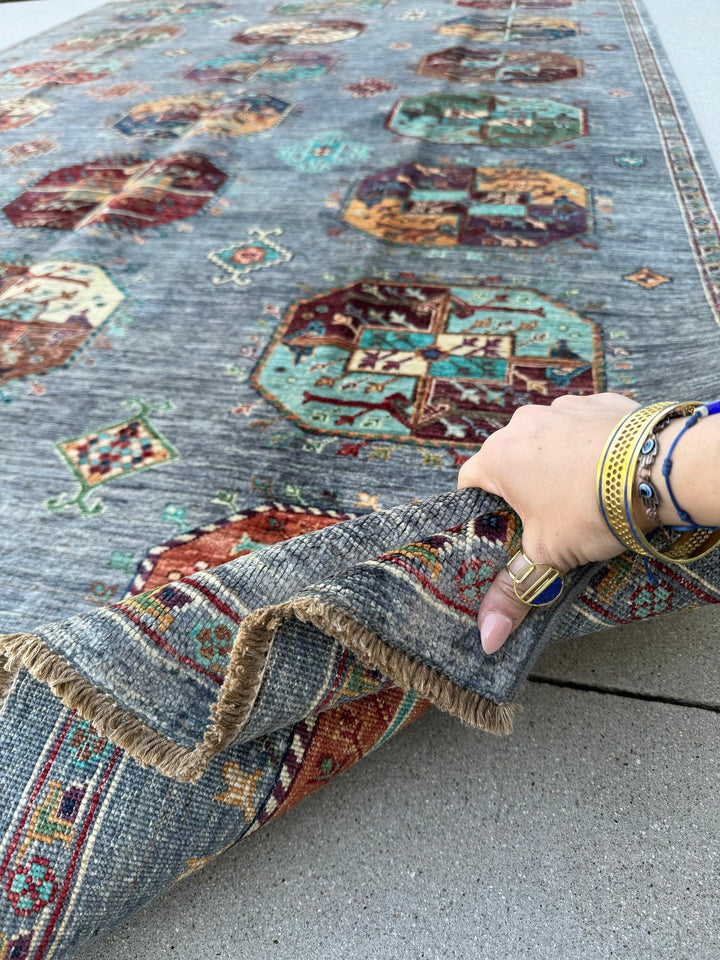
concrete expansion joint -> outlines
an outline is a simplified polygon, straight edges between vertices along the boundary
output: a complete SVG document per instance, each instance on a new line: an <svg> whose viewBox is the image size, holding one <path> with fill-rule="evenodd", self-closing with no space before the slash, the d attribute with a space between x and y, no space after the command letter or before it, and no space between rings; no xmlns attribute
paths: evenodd
<svg viewBox="0 0 720 960"><path fill-rule="evenodd" d="M660 703L702 710L716 713L720 713L720 704L715 704L681 698L646 693L598 684L592 684L569 680L564 680L536 674L530 674L527 679L528 683L544 684L576 690L626 698Z"/></svg>

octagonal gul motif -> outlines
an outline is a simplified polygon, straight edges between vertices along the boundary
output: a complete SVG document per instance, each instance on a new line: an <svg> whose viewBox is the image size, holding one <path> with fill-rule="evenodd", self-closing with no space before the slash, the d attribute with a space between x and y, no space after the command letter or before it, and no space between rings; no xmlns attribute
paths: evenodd
<svg viewBox="0 0 720 960"><path fill-rule="evenodd" d="M538 17L516 16L512 14L506 17L498 16L469 15L446 22L439 27L440 34L459 36L471 41L488 42L498 42L537 40L544 41L579 36L579 26L576 22L552 17Z"/></svg>
<svg viewBox="0 0 720 960"><path fill-rule="evenodd" d="M235 82L242 83L252 78L262 81L279 82L291 82L320 76L334 64L334 58L326 54L301 53L293 54L276 54L246 53L236 57L215 58L199 63L185 74L186 79L201 82Z"/></svg>
<svg viewBox="0 0 720 960"><path fill-rule="evenodd" d="M49 102L36 97L20 97L12 99L0 99L0 132L24 126L41 116L52 112L53 105Z"/></svg>
<svg viewBox="0 0 720 960"><path fill-rule="evenodd" d="M227 4L218 0L190 0L190 2L181 3L173 9L173 15L180 17L194 17L209 13L219 12L227 7Z"/></svg>
<svg viewBox="0 0 720 960"><path fill-rule="evenodd" d="M132 108L128 113L113 124L114 129L128 138L141 137L147 140L166 140L205 134L215 137L248 135L272 128L282 121L293 107L289 102L264 94L228 98L218 92L204 95L169 97L141 103Z"/></svg>
<svg viewBox="0 0 720 960"><path fill-rule="evenodd" d="M290 2L281 3L273 8L273 13L283 16L313 16L330 12L336 12L353 9L370 10L381 8L387 5L390 0L290 0Z"/></svg>
<svg viewBox="0 0 720 960"><path fill-rule="evenodd" d="M197 2L157 4L149 3L134 6L124 9L113 17L116 22L127 24L151 23L169 16L176 17L189 17L218 12L226 8L226 4L220 0L197 0Z"/></svg>
<svg viewBox="0 0 720 960"><path fill-rule="evenodd" d="M604 380L600 326L534 291L498 286L451 287L435 284L386 282L370 278L293 305L254 369L250 382L285 415L306 430L316 433L441 445L476 445L505 423L519 406L529 403L548 403L564 393L590 394L602 389Z"/></svg>
<svg viewBox="0 0 720 960"><path fill-rule="evenodd" d="M426 55L418 62L417 73L422 76L466 84L499 82L526 83L545 83L576 79L583 76L583 61L567 55L548 51L519 50L475 49L459 46L436 51Z"/></svg>
<svg viewBox="0 0 720 960"><path fill-rule="evenodd" d="M226 4L220 0L195 0L195 2L158 4L148 3L127 7L113 17L116 22L133 24L142 23L150 23L156 20L169 16L181 17L196 16L218 12L226 8Z"/></svg>
<svg viewBox="0 0 720 960"><path fill-rule="evenodd" d="M401 100L394 107L387 121L388 128L401 135L442 143L481 144L488 146L509 147L541 146L578 138L586 133L585 116L583 109L546 99L526 99L513 97L456 95L444 93L431 93Z"/></svg>
<svg viewBox="0 0 720 960"><path fill-rule="evenodd" d="M132 157L109 158L59 169L47 175L5 207L4 212L15 227L46 227L71 230L99 223L108 223L118 227L142 229L195 215L225 182L226 175L202 155L189 153L178 153L153 161Z"/></svg>
<svg viewBox="0 0 720 960"><path fill-rule="evenodd" d="M328 19L313 21L292 20L274 23L266 23L251 27L231 38L236 42L244 44L287 44L294 45L332 43L355 38L365 29L365 24L348 20Z"/></svg>
<svg viewBox="0 0 720 960"><path fill-rule="evenodd" d="M174 5L169 3L165 4L146 3L139 5L131 5L125 9L121 9L119 13L114 15L113 20L120 23L128 23L132 24L143 23L149 23L166 16L172 9Z"/></svg>
<svg viewBox="0 0 720 960"><path fill-rule="evenodd" d="M38 61L13 67L0 72L0 87L19 87L23 89L34 89L45 86L72 85L99 80L104 78L123 66L121 62L114 60L107 60L90 63L79 63L68 59L68 61Z"/></svg>
<svg viewBox="0 0 720 960"><path fill-rule="evenodd" d="M109 277L104 270L96 265L59 259L45 261L28 266L0 262L0 384L13 380L44 373L69 363L107 321L126 298L125 294Z"/></svg>
<svg viewBox="0 0 720 960"><path fill-rule="evenodd" d="M165 24L160 25L140 27L130 31L119 28L111 28L94 32L80 34L55 44L52 49L67 53L73 53L77 51L88 52L93 52L123 49L130 50L162 42L175 38L183 32L181 27Z"/></svg>
<svg viewBox="0 0 720 960"><path fill-rule="evenodd" d="M584 186L545 171L502 167L478 168L445 164L434 167L408 163L370 175L355 185L343 215L345 222L385 241L425 246L506 247L536 248L587 231L590 225L589 196Z"/></svg>
<svg viewBox="0 0 720 960"><path fill-rule="evenodd" d="M567 8L575 6L575 0L452 0L455 6L480 10L512 10L521 9L526 10Z"/></svg>

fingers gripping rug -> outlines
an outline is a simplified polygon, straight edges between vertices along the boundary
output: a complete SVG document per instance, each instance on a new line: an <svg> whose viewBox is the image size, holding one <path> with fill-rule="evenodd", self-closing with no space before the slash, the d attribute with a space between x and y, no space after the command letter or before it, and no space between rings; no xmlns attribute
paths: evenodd
<svg viewBox="0 0 720 960"><path fill-rule="evenodd" d="M561 603L533 614L498 653L483 654L475 621L479 599L520 541L520 522L508 505L479 489L455 491L458 468L520 405L614 389L643 402L664 397L709 399L717 393L720 245L710 197L717 187L702 144L636 0L389 0L195 0L110 4L3 54L0 64L0 366L2 574L0 581L0 959L61 957L96 930L109 928L328 782L434 705L479 730L509 734L517 692L545 644L718 598L718 562L711 557L685 570L653 563L653 583L628 555L573 571Z"/></svg>

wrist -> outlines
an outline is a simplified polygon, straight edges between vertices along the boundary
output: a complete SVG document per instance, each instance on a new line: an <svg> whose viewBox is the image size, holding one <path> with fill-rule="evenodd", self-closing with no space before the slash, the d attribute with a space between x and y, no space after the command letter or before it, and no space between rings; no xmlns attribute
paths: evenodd
<svg viewBox="0 0 720 960"><path fill-rule="evenodd" d="M599 461L596 480L599 506L605 522L616 537L632 551L646 557L655 557L665 562L688 563L701 558L720 545L720 518L713 491L704 490L701 502L692 494L698 491L698 475L692 464L702 464L705 484L720 471L720 419L717 428L711 426L713 442L706 450L702 443L711 437L705 430L688 446L678 478L683 484L683 495L688 497L687 505L678 505L678 511L696 511L697 523L686 519L683 525L691 528L661 547L650 542L638 523L638 514L632 513L638 474L643 485L638 490L654 523L660 523L658 508L662 499L664 508L674 500L667 493L668 470L663 468L663 459L673 466L666 453L661 457L658 439L671 425L668 420L680 419L663 443L663 451L672 451L673 462L676 450L699 422L720 412L720 401L702 405L696 401L678 402L659 401L638 407L620 421L606 441ZM703 410L688 423L685 419L701 406ZM668 521L675 518L664 510L663 515ZM651 483L653 472L658 489ZM682 436L674 430L683 431Z"/></svg>
<svg viewBox="0 0 720 960"><path fill-rule="evenodd" d="M679 506L690 515L695 523L711 527L720 525L720 511L711 478L717 476L720 465L720 424L709 418L700 420L684 434L677 444L672 454L669 479L675 499ZM679 515L671 500L663 472L663 465L673 443L685 425L686 418L681 417L672 421L658 436L658 454L651 468L651 481L657 493L659 502L658 513L660 521L664 526L683 526L686 522Z"/></svg>

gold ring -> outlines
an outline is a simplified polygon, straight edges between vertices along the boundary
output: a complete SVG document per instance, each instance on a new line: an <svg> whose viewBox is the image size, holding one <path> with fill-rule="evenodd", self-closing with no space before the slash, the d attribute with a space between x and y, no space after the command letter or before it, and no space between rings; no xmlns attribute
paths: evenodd
<svg viewBox="0 0 720 960"><path fill-rule="evenodd" d="M507 563L506 567L513 581L513 587L515 594L520 601L530 606L537 607L549 605L558 599L564 587L562 573L550 564L542 563L535 563L529 559L521 547ZM532 575L541 568L545 568L536 578Z"/></svg>

